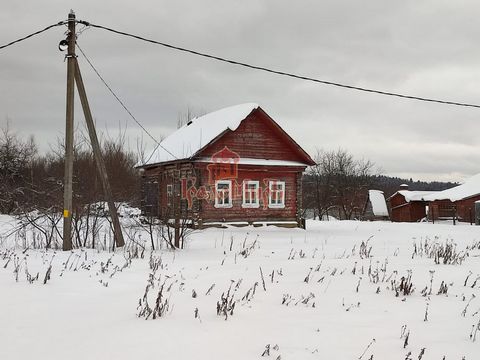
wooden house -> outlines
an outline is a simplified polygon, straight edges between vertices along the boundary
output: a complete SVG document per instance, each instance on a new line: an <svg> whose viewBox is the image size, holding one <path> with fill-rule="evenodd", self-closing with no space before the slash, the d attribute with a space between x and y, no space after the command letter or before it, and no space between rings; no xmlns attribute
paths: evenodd
<svg viewBox="0 0 480 360"><path fill-rule="evenodd" d="M387 199L388 205L389 203L390 218L392 222L417 222L427 217L427 208L428 202L423 198L436 192L429 191L412 191L408 190L408 186L403 184L400 190L395 193Z"/></svg>
<svg viewBox="0 0 480 360"><path fill-rule="evenodd" d="M475 211L475 202L480 200L480 174L478 174L466 180L465 183L449 189L433 193L424 197L427 202L428 200L429 212L428 216L430 220L447 219L452 219L467 222L474 223L476 218Z"/></svg>
<svg viewBox="0 0 480 360"><path fill-rule="evenodd" d="M256 104L242 104L217 111L191 120L164 140L151 155L147 162L140 165L143 181L143 211L164 219L182 216L187 217L199 226L227 222L281 224L296 226L301 223L302 203L302 174L306 167L314 164L312 158L261 108Z"/></svg>

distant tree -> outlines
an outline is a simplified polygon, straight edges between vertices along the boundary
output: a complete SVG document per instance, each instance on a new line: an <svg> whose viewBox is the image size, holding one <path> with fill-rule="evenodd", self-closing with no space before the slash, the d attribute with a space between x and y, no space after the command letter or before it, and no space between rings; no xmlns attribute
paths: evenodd
<svg viewBox="0 0 480 360"><path fill-rule="evenodd" d="M188 106L186 110L178 113L177 118L177 129L188 123L188 122L196 117L199 117L206 114L206 111L193 108L193 107Z"/></svg>
<svg viewBox="0 0 480 360"><path fill-rule="evenodd" d="M306 191L310 194L306 199L306 203L312 205L315 211L315 215L319 216L320 218L324 215L334 213L344 219L351 219L356 215L360 214L366 201L367 191L372 182L372 177L374 170L374 163L368 160L360 159L355 159L353 155L342 149L331 151L319 150L315 157L316 165L312 166L308 173L308 177L310 184L306 187Z"/></svg>
<svg viewBox="0 0 480 360"><path fill-rule="evenodd" d="M37 154L37 149L33 136L24 141L18 135L11 131L8 120L7 125L0 130L0 213L4 213L9 214L15 211L17 205L25 199L25 189L31 180L31 170L32 164Z"/></svg>

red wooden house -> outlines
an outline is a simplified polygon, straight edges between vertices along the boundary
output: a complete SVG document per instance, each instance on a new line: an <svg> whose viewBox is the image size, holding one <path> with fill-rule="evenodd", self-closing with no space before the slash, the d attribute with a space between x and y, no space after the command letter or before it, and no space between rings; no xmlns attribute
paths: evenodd
<svg viewBox="0 0 480 360"><path fill-rule="evenodd" d="M302 174L306 167L314 164L312 158L262 109L256 104L243 104L224 109L193 119L164 140L152 154L147 162L141 165L143 180L143 210L164 219L169 219L179 215L190 218L196 224L201 226L208 223L229 222L254 223L258 222L277 223L296 225L300 223L302 208Z"/></svg>
<svg viewBox="0 0 480 360"><path fill-rule="evenodd" d="M427 203L424 199L425 196L432 194L432 191L412 191L405 189L398 191L388 198L387 201L389 205L391 222L415 222L419 221L427 216Z"/></svg>
<svg viewBox="0 0 480 360"><path fill-rule="evenodd" d="M480 174L478 174L466 180L464 184L426 196L425 200L429 201L429 219L433 220L442 219L449 219L454 218L460 221L473 223L475 220L475 202L480 200Z"/></svg>

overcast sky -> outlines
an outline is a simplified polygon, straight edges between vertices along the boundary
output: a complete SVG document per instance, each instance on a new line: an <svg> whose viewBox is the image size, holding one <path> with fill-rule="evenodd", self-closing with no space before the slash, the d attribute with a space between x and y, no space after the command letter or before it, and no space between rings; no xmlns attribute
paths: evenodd
<svg viewBox="0 0 480 360"><path fill-rule="evenodd" d="M477 1L386 1L330 0L288 1L284 0L134 1L93 0L71 1L62 0L46 1L31 0L27 1L3 1L0 14L0 45L66 18L70 8L75 10L77 18L181 46L245 62L331 81L395 92L462 102L480 103L480 28L478 20L480 5ZM386 174L416 179L459 181L480 172L480 109L458 107L392 98L295 80L197 57L92 28L82 32L77 41L101 73L134 114L155 137L165 136L175 130L178 114L189 108L204 112L246 102L257 102L313 156L319 148L328 149L344 148L356 156L373 160ZM0 127L10 118L11 127L24 136L33 134L42 151L64 134L65 108L66 64L56 45L64 36L65 28L57 27L36 37L0 51ZM99 81L80 55L79 59L93 113L100 130L116 136L120 128L126 131L132 148L142 132ZM77 104L76 121L83 128L84 120Z"/></svg>

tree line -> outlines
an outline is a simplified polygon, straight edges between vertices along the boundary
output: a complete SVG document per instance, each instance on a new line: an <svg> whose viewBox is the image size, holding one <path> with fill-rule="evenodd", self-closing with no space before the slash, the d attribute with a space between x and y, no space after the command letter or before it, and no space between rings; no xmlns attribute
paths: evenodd
<svg viewBox="0 0 480 360"><path fill-rule="evenodd" d="M401 184L407 184L410 190L443 190L458 185L454 183L414 181L410 179L404 179L396 177L391 177L380 174L380 169L376 167L374 163L367 159L359 159L344 149L335 150L318 150L314 159L316 164L308 169L303 179L303 206L307 216L321 219L330 216L340 219L362 219L368 199L368 189L374 189L383 191L386 199L397 191Z"/></svg>
<svg viewBox="0 0 480 360"><path fill-rule="evenodd" d="M309 213L304 215L319 218L330 215L340 219L348 219L361 218L367 199L369 189L383 190L386 198L399 189L400 184L405 183L413 190L441 190L457 185L453 183L431 182L422 182L380 175L380 170L369 159L359 159L344 149L336 150L318 150L315 156L316 165L308 168L303 178L303 207ZM7 124L0 132L0 214L23 214L33 211L61 214L63 206L64 148L60 138L46 153L40 153L33 137L23 138L14 132ZM143 153L141 149L135 152L127 149L124 135L120 134L117 138L101 140L102 151L110 181L115 202L125 202L134 207L140 207L141 199L141 178L135 167ZM90 144L85 136L79 136L74 147L73 202L74 216L80 217L89 212L92 204L104 201L103 193Z"/></svg>
<svg viewBox="0 0 480 360"><path fill-rule="evenodd" d="M64 148L63 141L59 140L47 153L40 153L33 137L25 139L13 131L8 125L1 129L0 138L0 213L7 214L18 214L40 209L61 213L63 208L64 154ZM139 185L138 176L135 169L137 158L136 154L126 148L124 135L120 135L115 139L103 139L101 146L115 201L132 203L132 205L138 204ZM104 200L102 188L97 172L95 161L89 144L84 136L79 136L74 147L73 186L73 207L75 213L82 214L88 205Z"/></svg>

